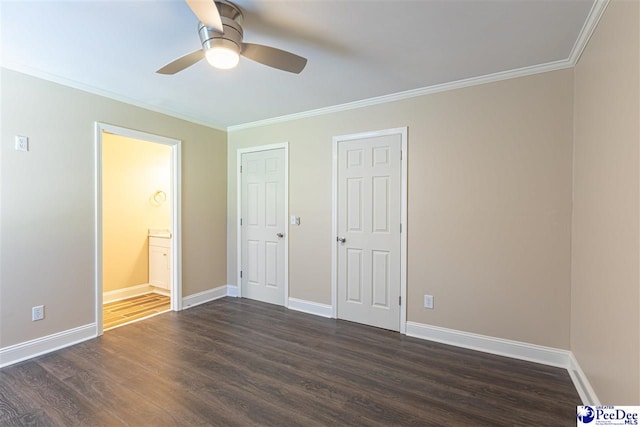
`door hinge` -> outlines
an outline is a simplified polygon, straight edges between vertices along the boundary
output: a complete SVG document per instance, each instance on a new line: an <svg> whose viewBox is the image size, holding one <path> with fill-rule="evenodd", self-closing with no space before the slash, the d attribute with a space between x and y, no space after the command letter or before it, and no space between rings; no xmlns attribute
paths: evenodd
<svg viewBox="0 0 640 427"><path fill-rule="evenodd" d="M402 222L400 225L400 233L402 233L403 227L402 226Z"/></svg>
<svg viewBox="0 0 640 427"><path fill-rule="evenodd" d="M404 159L403 158L403 152L401 149L400 154L400 160Z"/></svg>
<svg viewBox="0 0 640 427"><path fill-rule="evenodd" d="M241 165L240 168L240 173L242 173L243 169Z"/></svg>
<svg viewBox="0 0 640 427"><path fill-rule="evenodd" d="M244 277L243 276L243 272L241 270L240 272L240 278Z"/></svg>
<svg viewBox="0 0 640 427"><path fill-rule="evenodd" d="M242 226L243 225L243 221L241 217L240 219L240 225Z"/></svg>
<svg viewBox="0 0 640 427"><path fill-rule="evenodd" d="M401 296L399 296L399 304L401 307Z"/></svg>

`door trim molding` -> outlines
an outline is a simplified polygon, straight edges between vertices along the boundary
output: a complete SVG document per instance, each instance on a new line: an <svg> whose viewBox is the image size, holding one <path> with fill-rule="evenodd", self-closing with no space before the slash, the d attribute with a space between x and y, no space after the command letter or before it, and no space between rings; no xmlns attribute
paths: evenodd
<svg viewBox="0 0 640 427"><path fill-rule="evenodd" d="M102 136L103 132L109 133L129 138L167 145L171 147L170 159L171 165L171 189L170 193L172 245L171 244L172 270L171 309L179 312L182 308L182 267L181 192L181 147L182 141L175 139L131 129L99 122L95 122L95 161L94 240L95 244L94 249L95 315L97 336L103 335L103 284L102 280L103 266L102 201Z"/></svg>
<svg viewBox="0 0 640 427"><path fill-rule="evenodd" d="M338 143L359 139L391 135L400 135L402 156L401 167L401 227L402 225L400 252L401 286L400 293L401 297L400 318L400 333L406 334L407 312L407 282L406 278L407 272L407 167L408 156L407 145L408 127L396 128L337 136L333 137L332 183L332 233L331 237L332 259L332 317L337 319L337 246L335 240L337 235L338 181Z"/></svg>
<svg viewBox="0 0 640 427"><path fill-rule="evenodd" d="M284 297L282 302L282 306L289 308L289 270L288 266L289 258L289 220L288 222L289 209L289 142L280 143L237 149L236 158L236 181L237 185L236 192L236 246L237 250L236 257L236 269L237 297L242 297L242 282L240 277L242 256L242 233L240 221L242 210L242 177L241 173L242 155L248 153L284 149L285 160L284 183L284 218L285 230L284 242L285 246L284 251Z"/></svg>

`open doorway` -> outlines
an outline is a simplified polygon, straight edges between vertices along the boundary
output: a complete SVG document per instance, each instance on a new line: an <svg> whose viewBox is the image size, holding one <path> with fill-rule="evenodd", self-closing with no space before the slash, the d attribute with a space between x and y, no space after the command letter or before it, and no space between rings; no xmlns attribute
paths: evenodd
<svg viewBox="0 0 640 427"><path fill-rule="evenodd" d="M181 309L180 256L180 185L180 141L123 128L96 123L96 319L98 336L104 331L168 311Z"/></svg>

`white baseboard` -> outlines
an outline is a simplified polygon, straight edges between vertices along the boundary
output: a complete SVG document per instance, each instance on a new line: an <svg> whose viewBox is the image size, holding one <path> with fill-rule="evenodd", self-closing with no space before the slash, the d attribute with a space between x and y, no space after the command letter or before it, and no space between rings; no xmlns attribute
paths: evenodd
<svg viewBox="0 0 640 427"><path fill-rule="evenodd" d="M133 297L142 295L153 292L155 288L148 284L141 284L119 289L108 291L103 293L103 303L108 303L117 301Z"/></svg>
<svg viewBox="0 0 640 427"><path fill-rule="evenodd" d="M600 406L601 403L582 369L579 364L573 353L571 353L569 359L569 365L567 369L575 387L584 405Z"/></svg>
<svg viewBox="0 0 640 427"><path fill-rule="evenodd" d="M304 300L293 298L288 298L288 308L294 310L327 318L331 318L333 314L333 310L331 305L328 305Z"/></svg>
<svg viewBox="0 0 640 427"><path fill-rule="evenodd" d="M10 365L66 347L97 337L97 327L95 323L85 325L53 334L0 349L0 368Z"/></svg>
<svg viewBox="0 0 640 427"><path fill-rule="evenodd" d="M228 286L224 285L219 287L205 291L200 292L183 298L182 303L182 308L186 309L227 296L227 287Z"/></svg>
<svg viewBox="0 0 640 427"><path fill-rule="evenodd" d="M169 297L171 297L171 291L166 289L165 289L152 286L152 291L150 292L157 294Z"/></svg>
<svg viewBox="0 0 640 427"><path fill-rule="evenodd" d="M543 364L568 369L569 363L570 351L510 340L460 331L413 322L407 322L407 335L428 340L489 353Z"/></svg>
<svg viewBox="0 0 640 427"><path fill-rule="evenodd" d="M570 351L510 340L428 325L409 321L406 325L406 335L418 338L470 349L567 369L583 404L599 406L600 401L574 355ZM0 349L0 368L7 366L97 337L97 325L92 323ZM237 296L237 286L225 285L183 298L183 309L189 308L227 296ZM288 298L289 309L328 318L333 316L332 306L294 298Z"/></svg>
<svg viewBox="0 0 640 427"><path fill-rule="evenodd" d="M586 376L571 351L472 333L407 321L406 326L406 335L418 338L503 356L542 364L567 369L570 376L584 405L600 405L599 401ZM297 311L328 318L333 318L333 306L295 298L288 298L288 308ZM184 299L184 303L187 304L187 299L193 298L196 303L191 306L227 296L238 297L238 287L233 285L227 285L212 290L193 295Z"/></svg>

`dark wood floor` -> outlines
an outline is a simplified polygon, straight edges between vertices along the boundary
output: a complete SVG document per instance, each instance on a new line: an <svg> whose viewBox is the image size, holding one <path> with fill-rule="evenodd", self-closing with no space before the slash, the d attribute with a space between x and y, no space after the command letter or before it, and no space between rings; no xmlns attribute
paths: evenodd
<svg viewBox="0 0 640 427"><path fill-rule="evenodd" d="M244 299L226 298L178 313L171 312L112 330L100 338L33 359L0 370L0 425L85 426L184 426L207 425L342 426L411 425L492 426L575 425L578 396L565 370L415 339L395 333L343 321L322 318Z"/></svg>

